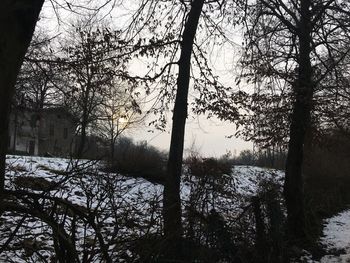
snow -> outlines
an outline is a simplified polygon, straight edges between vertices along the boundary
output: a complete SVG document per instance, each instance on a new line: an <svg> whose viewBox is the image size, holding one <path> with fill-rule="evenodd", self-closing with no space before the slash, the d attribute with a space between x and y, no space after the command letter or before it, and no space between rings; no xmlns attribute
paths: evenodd
<svg viewBox="0 0 350 263"><path fill-rule="evenodd" d="M157 225L161 224L159 216L161 211L157 204L161 203L162 186L153 184L143 179L128 178L121 175L103 173L99 168L99 163L85 160L78 161L66 159L8 155L6 161L7 165L6 180L7 189L18 190L24 188L29 191L39 194L48 194L41 191L31 189L28 185L16 185L16 179L26 177L33 181L33 178L43 178L48 182L56 183L60 186L49 191L49 195L69 202L74 205L86 208L90 211L99 215L99 222L102 226L101 233L107 240L111 233L115 234L120 242L135 237L144 235L148 231L152 231L150 222L156 221ZM27 242L41 242L44 246L39 250L40 256L49 260L54 255L53 251L52 230L44 223L34 218L25 220L17 235L23 238L15 238L10 252L0 254L0 262L37 262L38 258L34 255L28 256L25 251L21 253L17 248L21 248L23 240L30 240ZM4 224L0 224L0 230L3 235L0 245L3 244L24 216L10 212L5 214L0 218ZM77 223L76 238L81 251L88 242L95 244L95 231L80 219ZM67 212L67 208L60 206L57 211L58 219L69 230L71 223L71 219L65 219L63 214ZM133 225L128 228L115 229L115 226L126 224L123 220L132 220ZM108 247L112 250L116 245L112 244ZM96 258L92 262L100 262L100 259ZM120 258L116 253L115 258Z"/></svg>
<svg viewBox="0 0 350 263"><path fill-rule="evenodd" d="M325 245L330 249L338 249L340 248L350 252L350 210L347 210L331 218L326 220L326 225L323 232L325 236L321 238L321 243Z"/></svg>
<svg viewBox="0 0 350 263"><path fill-rule="evenodd" d="M44 178L48 183L60 186L49 190L48 195L60 198L90 211L97 211L100 216L101 233L107 239L113 233L121 244L145 235L162 230L162 198L163 186L151 183L141 178L130 178L117 174L110 174L102 172L99 163L86 160L75 161L67 159L8 155L7 159L6 184L7 189L24 189L41 195L42 191L32 189L27 185L19 185L17 179L25 177L31 178ZM283 173L279 171L246 166L237 166L232 169L232 174L222 176L224 182L220 189L216 189L215 180L204 182L206 191L205 199L201 200L201 208L208 212L215 209L225 216L234 220L237 215L242 212L242 208L259 189L259 183L265 180L275 180L281 185L283 178ZM4 255L0 255L0 261L28 262L28 256L16 250L15 246L21 247L21 240L26 239L44 244L40 251L42 256L48 259L54 255L51 228L33 217L24 221L19 233L22 239L14 239L13 249ZM197 191L203 182L192 176L185 176L181 185L181 196L185 215L192 191ZM79 250L83 250L85 245L95 238L94 229L86 226L83 221L77 221L76 236ZM0 242L0 247L21 220L23 215L11 213L7 213L0 218L6 223L0 226L0 231L4 234L4 238ZM109 248L114 258L121 258L120 252L124 250L123 257L133 257L132 253L127 249L117 249L115 244L111 244ZM66 219L61 213L67 213L66 208L62 207L63 212L58 212L58 218L69 230L72 219ZM99 258L95 258L93 262L99 262ZM30 259L35 262L37 258ZM118 262L123 262L122 258Z"/></svg>
<svg viewBox="0 0 350 263"><path fill-rule="evenodd" d="M141 178L130 178L116 174L108 174L100 171L100 163L84 160L77 161L67 159L8 155L7 159L6 184L8 189L19 189L15 182L16 178L26 176L44 178L49 182L59 183L60 187L50 190L50 195L61 198L81 207L86 207L91 210L108 211L105 216L101 216L102 233L106 238L113 232L121 244L125 241L139 237L160 230L162 225L161 212L163 186L151 183ZM283 171L247 166L234 166L231 175L222 176L225 181L223 188L213 192L213 184L207 184L211 190L206 197L210 202L205 201L207 212L214 208L222 212L224 216L233 219L242 211L246 201L263 189L262 184L266 181L272 181L282 187L284 175ZM350 262L350 209L326 220L320 244L327 248L327 255L319 261L312 260L310 255L305 255L300 262L326 263L341 262ZM51 228L34 218L30 218L24 222L19 234L22 238L37 242L42 246L41 255L49 261L53 254L53 243L51 237ZM23 217L19 214L7 213L1 217L0 230L4 237L0 242L0 247ZM200 180L189 176L185 176L181 186L181 197L184 208L188 204L191 193L197 189ZM95 238L94 230L88 227L82 222L77 222L77 238L81 250L88 241ZM28 262L28 255L24 255L15 248L20 245L20 239L14 239L11 252L5 258L0 254L0 262ZM130 250L125 249L124 256L132 258L134 256ZM105 198L101 195L112 192L114 195ZM111 252L118 245L112 244L109 248ZM115 258L121 257L117 248ZM71 222L67 221L63 223L68 226ZM35 193L41 192L36 190L30 190ZM115 226L121 226L116 231ZM100 262L96 258L93 262ZM34 257L31 262L36 262ZM110 188L108 192L105 188Z"/></svg>
<svg viewBox="0 0 350 263"><path fill-rule="evenodd" d="M339 256L329 255L324 256L320 261L321 263L350 262L350 210L346 210L326 220L325 221L325 226L323 230L323 236L319 242L326 247L328 252L340 251L342 253Z"/></svg>
<svg viewBox="0 0 350 263"><path fill-rule="evenodd" d="M232 173L234 176L235 183L237 186L237 191L241 194L247 194L252 195L256 194L258 190L259 182L266 180L275 180L279 185L283 185L284 176L284 172L279 170L262 168L261 167L245 166L234 166Z"/></svg>
<svg viewBox="0 0 350 263"><path fill-rule="evenodd" d="M325 220L324 225L323 234L319 241L320 245L324 247L326 251L326 255L325 255L319 260L313 260L311 254L304 250L304 256L297 262L314 263L350 263L350 210L346 210L332 217Z"/></svg>

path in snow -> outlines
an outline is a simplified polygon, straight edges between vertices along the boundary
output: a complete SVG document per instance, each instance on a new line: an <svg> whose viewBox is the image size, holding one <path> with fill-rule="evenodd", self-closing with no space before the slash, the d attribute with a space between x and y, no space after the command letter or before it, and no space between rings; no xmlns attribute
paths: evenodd
<svg viewBox="0 0 350 263"><path fill-rule="evenodd" d="M324 236L320 240L321 244L327 247L327 252L331 254L332 253L341 251L342 255L337 256L331 255L327 255L323 257L320 261L322 263L341 263L350 262L350 210L346 210L326 220L325 223L326 223L323 232Z"/></svg>
<svg viewBox="0 0 350 263"><path fill-rule="evenodd" d="M310 263L350 263L350 210L346 210L330 218L325 220L324 224L323 235L320 240L320 244L325 247L327 255L323 256L319 261L313 260L311 259L311 255L309 254L305 256L300 259L301 262Z"/></svg>

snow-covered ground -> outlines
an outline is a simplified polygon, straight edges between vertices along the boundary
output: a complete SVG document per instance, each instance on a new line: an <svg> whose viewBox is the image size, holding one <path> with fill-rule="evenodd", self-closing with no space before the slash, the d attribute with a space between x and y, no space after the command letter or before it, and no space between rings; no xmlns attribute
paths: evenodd
<svg viewBox="0 0 350 263"><path fill-rule="evenodd" d="M123 242L135 239L153 230L152 226L161 224L160 209L162 190L162 186L153 184L142 179L130 178L114 174L108 174L100 171L98 163L84 160L77 162L73 160L57 158L50 158L23 156L7 156L6 188L15 191L25 190L38 195L37 201L30 197L18 195L17 199L26 209L34 207L47 213L65 229L75 228L75 240L80 254L99 248L97 233L101 234L112 257L121 260L116 262L124 262L123 259L130 257L128 249L119 249ZM1 217L0 231L2 235L0 242L0 248L16 229L17 225L21 225L15 237L9 246L10 250L0 255L0 262L42 262L54 260L54 246L52 228L34 216L24 217L23 213L13 212L8 212ZM88 222L89 218L72 219L70 209L81 209L93 217L94 226ZM90 254L93 263L102 261L97 255ZM53 197L64 201L60 203L53 199L40 198L41 194L44 197ZM34 178L42 178L46 180L38 181ZM125 251L126 255L120 255L121 251ZM115 244L116 239L121 244ZM28 198L31 203L26 203Z"/></svg>
<svg viewBox="0 0 350 263"><path fill-rule="evenodd" d="M350 263L350 210L346 210L324 221L324 225L323 234L319 241L320 243L326 251L326 255L325 255L319 260L313 260L310 254L305 251L305 255L300 260L300 262L311 263Z"/></svg>
<svg viewBox="0 0 350 263"><path fill-rule="evenodd" d="M37 200L38 204L26 203L25 195L16 197L26 208L36 204L46 212L50 212L65 229L75 228L75 239L79 253L83 254L91 251L91 247L97 246L97 233L101 234L106 241L107 250L114 259L118 258L119 262L129 262L135 256L131 251L131 240L136 240L140 237L157 233L162 230L161 208L163 186L151 183L141 178L131 178L116 174L108 174L101 171L98 163L84 160L79 161L57 158L29 157L11 155L7 157L7 171L6 184L7 188L16 191L26 190L39 195L54 197L69 202L66 206L61 203L55 203L54 198L49 202L43 198ZM237 166L232 169L232 174L223 176L224 183L216 190L217 185L204 181L205 186L201 189L208 189L208 193L200 193L207 199L202 202L207 206L200 208L208 211L215 209L233 221L244 209L248 201L261 190L266 182L273 182L277 185L281 186L283 182L283 172L269 169L245 166ZM25 217L19 212L8 212L0 218L0 231L2 235L0 242L0 249L15 229L17 234L10 243L8 252L0 254L0 262L43 262L53 260L54 250L54 242L52 238L52 227L32 217ZM323 257L319 262L324 263L331 262L350 262L350 211L346 211L325 221L324 235L320 241L328 249L329 255ZM190 177L185 177L182 183L181 192L184 207L188 206L190 198L202 182ZM89 225L88 219L78 219L74 221L69 213L70 205L85 211L94 216L96 225ZM90 255L93 262L99 262L100 258L96 255ZM42 178L46 180L36 182L34 178ZM317 262L306 258L304 262ZM338 251L338 256L334 256L334 251Z"/></svg>
<svg viewBox="0 0 350 263"><path fill-rule="evenodd" d="M325 256L319 261L322 263L343 263L350 262L350 210L346 210L326 220L325 221L325 226L323 232L323 236L319 242L326 247L327 251L330 255Z"/></svg>

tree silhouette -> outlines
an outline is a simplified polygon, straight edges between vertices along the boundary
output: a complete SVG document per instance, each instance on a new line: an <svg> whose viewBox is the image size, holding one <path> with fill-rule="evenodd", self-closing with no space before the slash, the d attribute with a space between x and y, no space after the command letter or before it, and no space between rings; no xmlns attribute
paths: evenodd
<svg viewBox="0 0 350 263"><path fill-rule="evenodd" d="M42 0L33 0L29 2L20 0L16 1L6 0L2 3L2 10L0 13L0 32L1 36L0 47L0 86L2 94L0 100L0 202L2 202L4 188L5 172L5 162L8 143L8 125L11 103L14 92L16 80L26 52L32 38L36 23L44 1Z"/></svg>

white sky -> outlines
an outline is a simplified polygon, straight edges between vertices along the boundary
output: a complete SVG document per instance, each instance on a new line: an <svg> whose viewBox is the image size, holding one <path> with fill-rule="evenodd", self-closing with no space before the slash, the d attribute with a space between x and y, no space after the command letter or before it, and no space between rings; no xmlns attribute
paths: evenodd
<svg viewBox="0 0 350 263"><path fill-rule="evenodd" d="M213 156L218 157L229 151L233 154L238 154L241 150L248 149L252 149L253 144L234 137L228 138L226 137L235 134L235 129L234 124L226 122L222 122L216 119L207 120L204 116L194 116L190 114L187 120L185 143L185 149L190 149L194 144L197 151L206 156ZM220 76L223 83L229 85L233 82L235 74L235 66L234 62L237 58L238 52L234 50L219 48L213 52L216 56L212 56L212 63L215 67L215 71ZM171 122L169 121L166 133L162 132L147 126L130 131L128 135L136 141L141 140L145 140L150 144L155 146L163 150L168 150L170 143L170 132ZM41 21L39 21L39 26L41 30L48 31L52 34L56 34L62 32L65 26L62 22L58 25L58 20L56 14L52 12L52 8L50 3L46 1ZM112 23L120 23L126 17L125 12L120 12L120 16L115 12L110 16L113 17ZM60 12L61 21L70 22L74 21L73 15L66 12ZM238 44L241 42L240 37L236 36ZM169 119L171 119L171 114L169 113ZM128 7L124 5L126 11ZM153 132L148 132L151 128Z"/></svg>
<svg viewBox="0 0 350 263"><path fill-rule="evenodd" d="M234 134L235 130L234 125L230 123L225 123L218 120L208 120L202 116L194 118L190 118L187 120L185 141L185 150L189 150L194 144L196 152L198 151L205 156L219 157L229 151L233 154L238 154L241 150L248 149L252 149L253 144L234 137L230 138L225 137ZM150 144L155 146L163 150L168 150L170 143L170 130L166 132L155 131L152 133L141 129L137 129L128 133L136 140L145 140Z"/></svg>

